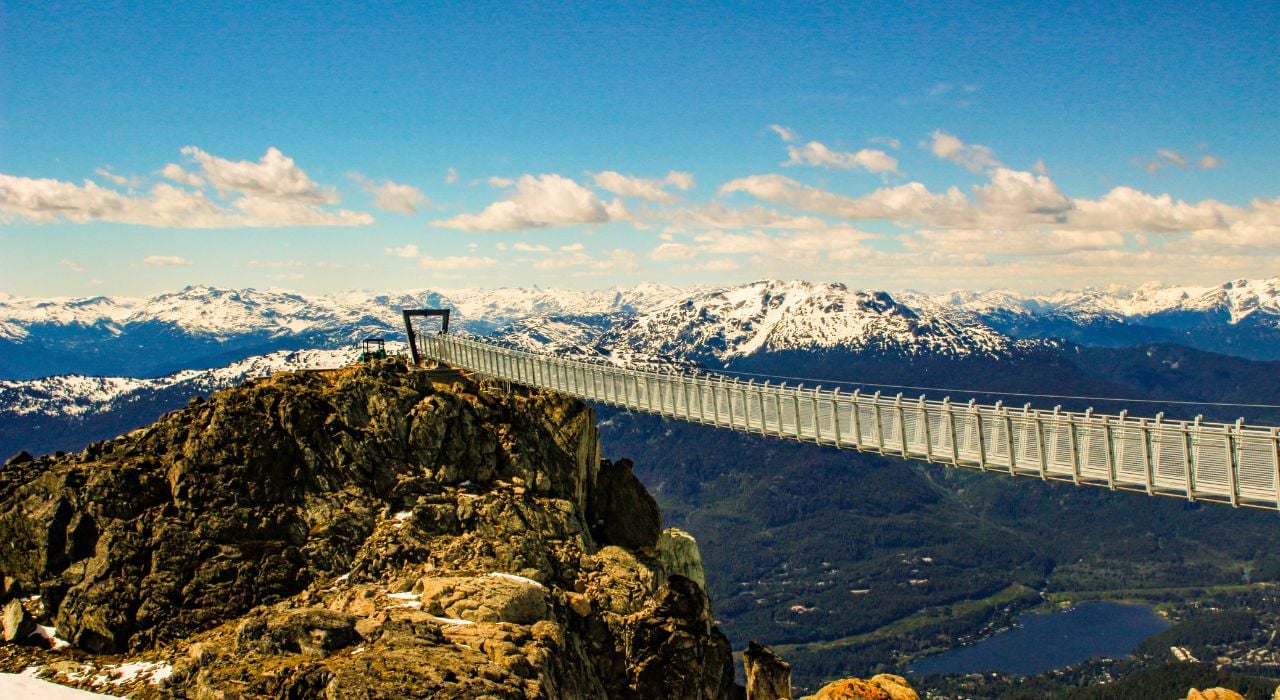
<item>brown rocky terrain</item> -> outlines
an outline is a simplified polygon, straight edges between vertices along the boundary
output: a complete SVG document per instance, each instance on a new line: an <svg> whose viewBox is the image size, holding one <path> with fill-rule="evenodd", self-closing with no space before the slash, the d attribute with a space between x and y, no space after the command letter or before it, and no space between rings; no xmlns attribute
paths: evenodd
<svg viewBox="0 0 1280 700"><path fill-rule="evenodd" d="M581 402L542 392L473 381L452 370L412 371L389 361L331 372L285 373L227 390L168 415L151 426L71 455L17 461L0 470L0 564L6 595L43 623L72 645L60 654L9 644L0 658L4 671L37 665L56 680L139 697L730 698L743 694L734 684L729 643L714 625L693 540L680 533L661 533L657 505L630 472L630 463L601 460L593 412ZM14 640L29 643L43 639L21 628Z"/></svg>

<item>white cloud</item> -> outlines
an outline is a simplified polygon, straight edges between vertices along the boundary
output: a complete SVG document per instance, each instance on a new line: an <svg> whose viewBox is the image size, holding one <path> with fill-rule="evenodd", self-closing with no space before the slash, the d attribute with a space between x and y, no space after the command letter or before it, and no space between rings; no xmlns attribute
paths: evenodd
<svg viewBox="0 0 1280 700"><path fill-rule="evenodd" d="M246 195L232 202L233 206L243 212L245 216L239 219L241 226L355 226L372 224L375 220L371 215L345 210L329 211L298 201Z"/></svg>
<svg viewBox="0 0 1280 700"><path fill-rule="evenodd" d="M757 228L812 229L825 227L827 223L822 219L810 216L798 216L786 214L756 205L739 208L730 208L718 201L712 201L700 207L663 212L659 215L651 215L651 219L667 219L672 225L668 230L679 230L687 228Z"/></svg>
<svg viewBox="0 0 1280 700"><path fill-rule="evenodd" d="M443 271L484 269L495 266L498 262L494 259L487 257L465 256L449 256L442 258L436 258L428 256L423 256L418 259L419 266L425 269Z"/></svg>
<svg viewBox="0 0 1280 700"><path fill-rule="evenodd" d="M927 148L938 158L958 164L970 171L976 173L988 168L997 167L1001 165L995 158L992 150L985 146L974 144L966 144L956 137L941 130L935 130L931 135L931 140L921 145Z"/></svg>
<svg viewBox="0 0 1280 700"><path fill-rule="evenodd" d="M1255 199L1251 202L1251 206L1225 229L1219 228L1193 231L1192 238L1194 242L1212 246L1211 250L1217 250L1225 247L1251 251L1255 249L1280 251L1280 198L1268 200Z"/></svg>
<svg viewBox="0 0 1280 700"><path fill-rule="evenodd" d="M976 199L985 217L1002 221L1007 219L1019 223L1040 218L1047 223L1060 223L1065 220L1065 215L1075 207L1072 200L1063 194L1048 176L997 167L991 174L990 184L975 187Z"/></svg>
<svg viewBox="0 0 1280 700"><path fill-rule="evenodd" d="M1203 169L1212 169L1220 167L1225 164L1219 157L1211 153L1205 153L1194 160L1173 149L1166 148L1157 150L1153 156L1134 159L1134 164L1140 166L1149 173L1155 173L1164 168L1173 167L1184 169L1193 166Z"/></svg>
<svg viewBox="0 0 1280 700"><path fill-rule="evenodd" d="M140 187L143 183L143 179L136 177L128 177L112 172L110 165L95 169L95 173L104 178L116 186L132 188Z"/></svg>
<svg viewBox="0 0 1280 700"><path fill-rule="evenodd" d="M720 231L712 231L696 234L693 238L693 244L700 253L710 255L748 255L759 256L764 259L819 264L831 261L848 261L867 254L866 242L872 239L873 235L851 228L833 228L814 231L792 231L770 234L760 231L735 233Z"/></svg>
<svg viewBox="0 0 1280 700"><path fill-rule="evenodd" d="M580 243L573 243L560 246L558 250L562 252L571 252L580 251L584 250L584 245Z"/></svg>
<svg viewBox="0 0 1280 700"><path fill-rule="evenodd" d="M456 184L459 180L459 176L457 170L451 166L447 168L443 183L451 185Z"/></svg>
<svg viewBox="0 0 1280 700"><path fill-rule="evenodd" d="M844 196L802 184L780 175L757 175L730 181L719 188L722 193L744 192L765 201L852 220L887 220L905 226L915 225L951 229L1052 229L1144 233L1170 233L1207 230L1227 231L1236 222L1248 222L1250 211L1212 200L1190 203L1164 195L1152 195L1127 187L1116 187L1098 200L1073 199L1061 192L1048 176L997 167L991 170L988 184L974 186L972 199L955 187L936 194L917 182L877 190L859 197Z"/></svg>
<svg viewBox="0 0 1280 700"><path fill-rule="evenodd" d="M172 163L165 165L161 172L163 176L177 183L195 187L203 187L206 183L201 177L186 170L179 165Z"/></svg>
<svg viewBox="0 0 1280 700"><path fill-rule="evenodd" d="M147 194L125 194L87 180L81 184L44 178L28 178L0 173L0 213L38 223L50 223L61 220L79 223L98 221L171 228L216 228L310 226L355 226L373 224L373 217L363 212L321 209L319 205L338 201L336 193L318 186L276 149L270 149L260 164L226 161L189 146L183 150L204 166L204 174L227 201L223 203L207 197L203 191L183 189L164 182L156 183ZM176 166L166 168L161 172L174 181L199 182L198 178Z"/></svg>
<svg viewBox="0 0 1280 700"><path fill-rule="evenodd" d="M1089 250L1106 250L1122 246L1126 243L1124 234L1112 231L1009 231L984 229L980 230L919 231L903 244L909 249L957 255L978 254L992 256L1031 256L1054 255Z"/></svg>
<svg viewBox="0 0 1280 700"><path fill-rule="evenodd" d="M191 260L179 256L163 255L152 255L143 258L141 262L146 265L153 266L189 266L193 264Z"/></svg>
<svg viewBox="0 0 1280 700"><path fill-rule="evenodd" d="M723 272L734 271L740 269L740 265L734 260L727 258L715 259L696 264L688 264L677 266L674 271L681 272Z"/></svg>
<svg viewBox="0 0 1280 700"><path fill-rule="evenodd" d="M267 199L315 205L337 203L340 199L332 187L323 187L313 181L293 160L274 147L269 147L261 159L256 163L248 161L233 161L214 156L194 146L186 146L181 152L200 166L206 179L221 193L236 192Z"/></svg>
<svg viewBox="0 0 1280 700"><path fill-rule="evenodd" d="M543 271L580 269L578 275L589 274L599 274L612 271L631 271L637 268L635 252L623 249L612 249L605 258L596 258L579 249L562 254L555 254L544 258L534 263L532 268Z"/></svg>
<svg viewBox="0 0 1280 700"><path fill-rule="evenodd" d="M298 281L305 278L305 274L296 272L291 272L289 273L279 273L268 276L273 279L284 281Z"/></svg>
<svg viewBox="0 0 1280 700"><path fill-rule="evenodd" d="M85 267L79 263L73 260L64 258L59 261L59 265L75 273L82 273L86 271Z"/></svg>
<svg viewBox="0 0 1280 700"><path fill-rule="evenodd" d="M948 226L973 223L972 204L958 188L953 187L941 194L929 192L925 186L915 182L889 188L882 188L862 197L848 197L805 185L781 175L757 175L733 180L721 186L721 193L745 192L757 198L774 203L787 205L801 210L826 214L857 220L866 219L880 219Z"/></svg>
<svg viewBox="0 0 1280 700"><path fill-rule="evenodd" d="M870 142L876 144L883 145L894 150L901 150L901 142L898 138L883 136L876 136L869 139Z"/></svg>
<svg viewBox="0 0 1280 700"><path fill-rule="evenodd" d="M335 270L356 269L365 270L374 269L373 264L363 263L341 263L323 261L313 263L311 267L322 270Z"/></svg>
<svg viewBox="0 0 1280 700"><path fill-rule="evenodd" d="M385 252L403 258L415 258L419 256L420 252L418 248L415 244L407 244L402 246L385 248Z"/></svg>
<svg viewBox="0 0 1280 700"><path fill-rule="evenodd" d="M654 260L689 260L698 256L699 252L697 248L686 244L673 242L667 242L659 245L650 253L649 257Z"/></svg>
<svg viewBox="0 0 1280 700"><path fill-rule="evenodd" d="M802 146L788 146L787 150L789 157L783 166L806 165L838 169L862 169L872 173L897 172L898 160L879 149L863 149L856 152L833 151L820 142L811 141Z"/></svg>
<svg viewBox="0 0 1280 700"><path fill-rule="evenodd" d="M295 260L271 261L251 260L247 263L247 267L258 269L302 268L306 266L305 262Z"/></svg>
<svg viewBox="0 0 1280 700"><path fill-rule="evenodd" d="M672 187L681 191L688 191L694 187L694 179L692 174L685 172L671 171L663 178L639 178L612 171L591 173L595 186L620 196L633 197L661 203L673 203L679 198L667 189Z"/></svg>
<svg viewBox="0 0 1280 700"><path fill-rule="evenodd" d="M351 179L359 183L364 191L374 195L374 206L380 209L401 213L406 215L416 213L418 207L428 203L429 199L422 191L412 186L385 180L377 182L366 177L359 173L350 173Z"/></svg>
<svg viewBox="0 0 1280 700"><path fill-rule="evenodd" d="M594 193L571 179L555 174L522 175L516 183L516 190L506 199L492 203L478 214L463 214L447 219L433 222L436 226L474 232L521 230L547 227L597 223L624 218L626 211L619 201L607 204Z"/></svg>
<svg viewBox="0 0 1280 700"><path fill-rule="evenodd" d="M484 181L490 186L497 188L502 188L509 187L515 184L515 180L496 176L491 176Z"/></svg>
<svg viewBox="0 0 1280 700"><path fill-rule="evenodd" d="M1152 232L1172 232L1207 229L1223 229L1230 226L1230 220L1241 218L1242 210L1209 199L1193 205L1166 194L1155 196L1127 187L1116 187L1098 200L1074 200L1076 209L1067 221L1071 228Z"/></svg>
<svg viewBox="0 0 1280 700"><path fill-rule="evenodd" d="M777 124L773 124L768 127L775 132L784 142L795 142L798 138L797 133L791 129Z"/></svg>
<svg viewBox="0 0 1280 700"><path fill-rule="evenodd" d="M1197 164L1201 169L1213 169L1221 167L1226 163L1220 158L1213 154L1204 154L1198 159Z"/></svg>
<svg viewBox="0 0 1280 700"><path fill-rule="evenodd" d="M515 243L511 246L513 250L521 252L532 252L543 253L552 251L550 247L543 245L526 243L521 241Z"/></svg>

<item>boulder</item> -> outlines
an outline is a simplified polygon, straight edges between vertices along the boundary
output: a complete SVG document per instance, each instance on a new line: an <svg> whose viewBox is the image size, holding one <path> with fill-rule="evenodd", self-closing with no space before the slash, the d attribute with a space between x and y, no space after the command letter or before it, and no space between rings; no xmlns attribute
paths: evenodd
<svg viewBox="0 0 1280 700"><path fill-rule="evenodd" d="M1188 694L1186 700L1246 700L1242 694L1232 690L1220 687L1214 687L1202 691L1192 688ZM1277 689L1277 693L1280 693L1280 689Z"/></svg>
<svg viewBox="0 0 1280 700"><path fill-rule="evenodd" d="M19 600L13 599L4 606L2 615L3 639L5 643L23 643L36 631L36 623Z"/></svg>
<svg viewBox="0 0 1280 700"><path fill-rule="evenodd" d="M34 461L33 455L24 450L9 457L4 463L4 467L8 468L14 466L27 463Z"/></svg>
<svg viewBox="0 0 1280 700"><path fill-rule="evenodd" d="M825 686L816 693L804 700L919 700L919 695L907 682L903 677L890 674L880 674L868 679L849 678L834 682Z"/></svg>
<svg viewBox="0 0 1280 700"><path fill-rule="evenodd" d="M415 588L421 592L422 609L431 614L474 622L504 622L525 625L531 625L547 617L550 609L547 589L536 582L498 575L486 575L473 577L431 577L422 579Z"/></svg>
<svg viewBox="0 0 1280 700"><path fill-rule="evenodd" d="M746 680L746 700L791 700L792 696L790 665L781 659L771 648L762 646L752 640L743 654L743 661Z"/></svg>

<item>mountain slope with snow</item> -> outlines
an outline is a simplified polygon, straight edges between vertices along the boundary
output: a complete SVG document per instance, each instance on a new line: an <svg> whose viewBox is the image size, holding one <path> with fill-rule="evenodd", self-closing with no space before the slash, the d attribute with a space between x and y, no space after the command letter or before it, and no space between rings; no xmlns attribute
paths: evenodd
<svg viewBox="0 0 1280 700"><path fill-rule="evenodd" d="M161 414L183 406L192 398L285 370L309 370L338 368L356 361L359 351L353 348L329 350L282 351L248 358L220 368L182 371L156 378L102 377L79 375L63 375L27 380L0 380L0 455L8 456L20 449L51 450L79 450L92 441L111 438L152 421ZM388 344L389 352L403 352L403 344Z"/></svg>
<svg viewBox="0 0 1280 700"><path fill-rule="evenodd" d="M160 377L182 369L219 367L246 357L287 349L348 347L369 336L403 337L401 308L452 308L451 327L482 334L516 320L545 315L580 315L610 313L638 313L682 295L679 289L649 283L633 288L591 292L530 288L479 290L384 292L352 292L311 296L277 290L232 290L198 286L145 298L38 299L0 295L0 378L19 379L70 373Z"/></svg>
<svg viewBox="0 0 1280 700"><path fill-rule="evenodd" d="M970 315L956 314L949 318L923 310L913 311L882 292L854 291L841 284L814 284L803 282L762 281L725 290L707 291L619 323L601 335L599 346L615 357L667 357L725 362L760 352L840 349L856 352L882 352L909 356L924 354L959 356L980 355L998 356L1008 351L1011 341Z"/></svg>
<svg viewBox="0 0 1280 700"><path fill-rule="evenodd" d="M1228 353L1252 359L1280 359L1280 277L1261 280L1235 280L1215 287L1146 285L1127 291L1082 290L1027 297L1005 289L982 292L959 291L942 294L903 293L898 298L909 307L937 312L948 308L971 314L998 330L1018 338L1062 338L1086 345L1117 347L1153 342L1174 343L1209 351Z"/></svg>

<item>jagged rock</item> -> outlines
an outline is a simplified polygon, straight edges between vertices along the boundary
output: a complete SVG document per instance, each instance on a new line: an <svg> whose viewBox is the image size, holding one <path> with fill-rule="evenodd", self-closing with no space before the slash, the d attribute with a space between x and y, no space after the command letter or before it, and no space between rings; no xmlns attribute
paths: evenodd
<svg viewBox="0 0 1280 700"><path fill-rule="evenodd" d="M0 602L4 602L22 595L22 588L16 577L4 575L0 577Z"/></svg>
<svg viewBox="0 0 1280 700"><path fill-rule="evenodd" d="M657 545L657 555L669 573L683 575L697 582L702 588L706 588L705 572L696 540L691 534L677 528L667 528L661 532Z"/></svg>
<svg viewBox="0 0 1280 700"><path fill-rule="evenodd" d="M390 360L332 372L284 373L222 392L84 453L0 471L0 568L38 590L61 635L85 651L166 654L174 670L157 691L162 697L736 698L730 646L714 624L704 589L656 551L661 514L626 464L601 461L594 415L585 404L547 392L480 384L450 370L412 372Z"/></svg>
<svg viewBox="0 0 1280 700"><path fill-rule="evenodd" d="M3 641L7 643L18 643L26 641L36 629L36 623L22 604L20 600L14 599L4 606L2 615L3 635Z"/></svg>
<svg viewBox="0 0 1280 700"><path fill-rule="evenodd" d="M743 654L743 661L746 680L746 700L791 700L792 696L790 665L781 659L771 648L762 646L752 640Z"/></svg>
<svg viewBox="0 0 1280 700"><path fill-rule="evenodd" d="M1189 692L1186 700L1246 700L1244 696L1235 691L1219 687L1205 689L1203 691L1192 688ZM1280 689L1277 689L1277 693L1280 693Z"/></svg>
<svg viewBox="0 0 1280 700"><path fill-rule="evenodd" d="M880 674L866 680L854 678L840 680L823 687L815 694L802 700L919 700L919 694L900 676L889 674Z"/></svg>
<svg viewBox="0 0 1280 700"><path fill-rule="evenodd" d="M652 548L656 546L661 528L661 514L656 502L632 472L633 463L625 458L615 463L605 460L600 464L592 499L588 504L588 516L592 525L591 532L598 542L633 549Z"/></svg>
<svg viewBox="0 0 1280 700"><path fill-rule="evenodd" d="M4 467L6 468L30 462L34 460L33 456L25 450L22 450L8 458L4 463Z"/></svg>

